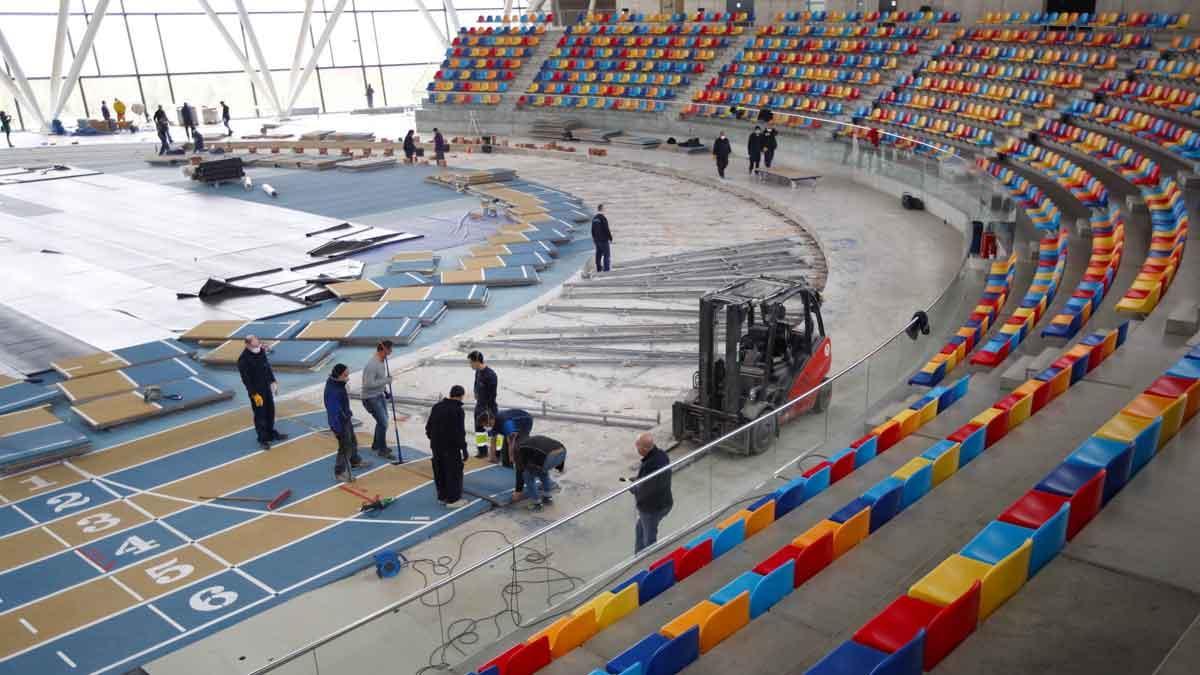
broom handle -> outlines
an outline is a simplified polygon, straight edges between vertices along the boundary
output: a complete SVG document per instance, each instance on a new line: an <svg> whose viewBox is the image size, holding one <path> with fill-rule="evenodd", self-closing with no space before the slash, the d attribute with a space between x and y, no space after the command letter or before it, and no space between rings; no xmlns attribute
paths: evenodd
<svg viewBox="0 0 1200 675"><path fill-rule="evenodd" d="M231 501L256 502L262 502L267 503L272 502L274 498L239 497L226 497L222 496L214 497L209 497L201 496L200 499L213 499Z"/></svg>

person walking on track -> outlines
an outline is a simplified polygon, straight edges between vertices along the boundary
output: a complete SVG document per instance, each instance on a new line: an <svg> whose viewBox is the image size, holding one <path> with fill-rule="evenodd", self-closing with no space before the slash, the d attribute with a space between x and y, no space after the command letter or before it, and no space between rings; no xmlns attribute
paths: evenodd
<svg viewBox="0 0 1200 675"><path fill-rule="evenodd" d="M220 101L222 121L227 131L227 136L232 136L233 132L230 126L231 114L230 108L224 101Z"/></svg>
<svg viewBox="0 0 1200 675"><path fill-rule="evenodd" d="M613 239L608 220L604 213L604 204L599 204L591 223L591 231L595 249L595 266L597 272L609 272L611 265L611 243Z"/></svg>
<svg viewBox="0 0 1200 675"><path fill-rule="evenodd" d="M389 387L390 383L386 361L392 353L393 341L384 340L377 344L375 353L368 360L362 372L361 395L362 404L375 421L372 449L379 456L391 459L391 452L387 444L388 420L388 403L391 398Z"/></svg>
<svg viewBox="0 0 1200 675"><path fill-rule="evenodd" d="M763 157L765 168L771 168L775 153L778 147L777 134L776 130L772 127L768 127L764 135L764 150Z"/></svg>
<svg viewBox="0 0 1200 675"><path fill-rule="evenodd" d="M764 140L760 127L756 126L748 139L747 146L749 161L749 172L752 176L759 167L762 152L764 148Z"/></svg>
<svg viewBox="0 0 1200 675"><path fill-rule="evenodd" d="M464 387L454 384L449 391L449 395L434 405L429 414L425 429L431 448L431 460L438 501L448 508L458 508L468 503L462 499L464 464L469 458L466 439L465 418L463 407Z"/></svg>
<svg viewBox="0 0 1200 675"><path fill-rule="evenodd" d="M332 368L330 377L326 381L323 398L329 426L337 439L338 444L335 465L335 479L341 481L353 480L352 470L366 468L371 465L361 459L358 453L357 439L353 428L352 417L346 385L349 379L349 369L345 364L339 363Z"/></svg>
<svg viewBox="0 0 1200 675"><path fill-rule="evenodd" d="M244 339L244 348L237 361L239 373L251 402L255 429L258 442L262 449L269 450L271 442L285 440L288 436L275 430L275 410L274 397L277 393L278 386L268 358L267 351L256 336L250 335Z"/></svg>
<svg viewBox="0 0 1200 675"><path fill-rule="evenodd" d="M468 356L469 364L474 371L475 429L476 457L483 458L489 456L489 435L482 424L484 414L490 412L493 417L498 414L497 398L498 378L495 372L484 363L484 357L480 351L471 351Z"/></svg>
<svg viewBox="0 0 1200 675"><path fill-rule="evenodd" d="M725 179L725 170L729 163L729 158L731 154L731 146L728 137L722 131L713 145L713 154L715 158L718 175L720 179Z"/></svg>

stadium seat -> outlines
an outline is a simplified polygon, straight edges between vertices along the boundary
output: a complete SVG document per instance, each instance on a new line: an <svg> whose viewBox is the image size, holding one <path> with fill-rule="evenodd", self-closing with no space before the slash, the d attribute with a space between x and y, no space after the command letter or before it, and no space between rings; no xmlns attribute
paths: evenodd
<svg viewBox="0 0 1200 675"><path fill-rule="evenodd" d="M1027 581L1032 542L1026 541L1017 549L994 565L954 553L909 589L910 596L944 607L949 605L966 593L975 582L982 582L979 612L979 620L985 619L1018 590Z"/></svg>
<svg viewBox="0 0 1200 675"><path fill-rule="evenodd" d="M906 595L900 596L853 634L853 642L887 653L894 653L912 641L921 630L925 630L923 668L927 671L933 669L945 656L974 631L978 621L981 582L976 581L958 598L946 606L937 605Z"/></svg>
<svg viewBox="0 0 1200 675"><path fill-rule="evenodd" d="M877 675L918 675L922 674L925 631L922 629L904 646L890 654L886 652L849 640L843 643L812 667L805 671L805 675L848 675L852 674Z"/></svg>

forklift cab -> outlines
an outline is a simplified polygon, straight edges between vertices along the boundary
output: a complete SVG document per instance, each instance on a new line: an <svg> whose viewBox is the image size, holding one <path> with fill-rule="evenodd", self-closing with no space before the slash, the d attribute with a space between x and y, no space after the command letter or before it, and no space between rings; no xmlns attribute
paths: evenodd
<svg viewBox="0 0 1200 675"><path fill-rule="evenodd" d="M672 412L675 437L705 442L722 436L816 386L829 372L830 350L821 313L821 295L802 280L762 277L741 280L700 298L700 331L699 368L695 378L693 395L686 401L676 402ZM828 394L823 390L820 395L794 405L772 420L760 424L753 430L723 444L745 454L758 453L767 447L777 432L773 424L785 422L802 412L827 404Z"/></svg>

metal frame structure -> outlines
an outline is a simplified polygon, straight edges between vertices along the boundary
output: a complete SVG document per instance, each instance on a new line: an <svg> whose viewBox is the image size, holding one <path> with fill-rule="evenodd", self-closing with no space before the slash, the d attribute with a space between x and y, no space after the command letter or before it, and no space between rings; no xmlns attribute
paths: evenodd
<svg viewBox="0 0 1200 675"><path fill-rule="evenodd" d="M381 39L375 27L375 15L420 14L426 26L444 50L461 27L454 0L439 0L440 7L430 8L424 0L415 0L416 9L385 9L357 10L346 0L334 2L304 0L296 10L252 10L244 0L235 0L236 11L214 11L208 0L197 0L189 10L165 12L126 12L122 1L97 0L91 11L68 0L58 0L55 11L5 11L0 2L0 99L5 93L13 97L15 128L47 130L52 120L61 117L77 87L83 100L83 116L91 116L84 90L85 84L111 78L135 78L142 105L149 111L160 101L147 100L142 79L165 77L171 100L176 98L172 77L245 73L257 114L289 115L296 105L308 81L315 72L322 111L331 112L321 78L339 70L360 70L365 78L367 68L377 68L382 84L384 68L433 67L441 62L441 54L430 54L429 60L400 63L383 63L378 51L365 56L360 44L359 54L343 64L319 65L338 21L346 11L356 17L369 14L370 24L363 24L363 35L372 35L377 46ZM208 18L242 70L173 71L168 64L158 17L184 17ZM4 34L6 16L55 16L55 33L46 40L53 50L49 76L30 76ZM267 55L254 25L254 17L266 15L299 15L300 23L284 89L281 69L271 70ZM133 57L133 73L104 71L105 52L93 48L103 20L113 14L125 21L127 46ZM139 69L134 34L147 41L157 40L163 64L162 71ZM129 17L153 17L155 29L149 34L129 30ZM495 6L470 11L516 13L513 0L495 0ZM225 25L225 18L236 16L242 30L242 45ZM320 13L326 21L319 35L313 29L313 13ZM49 82L49 88L40 100L31 82ZM87 24L82 36L71 34L79 29L71 18L81 18ZM97 74L83 74L88 61L94 62ZM388 105L387 87L381 87L384 107ZM341 110L352 106L340 105L332 109ZM517 8L528 3L516 1Z"/></svg>

